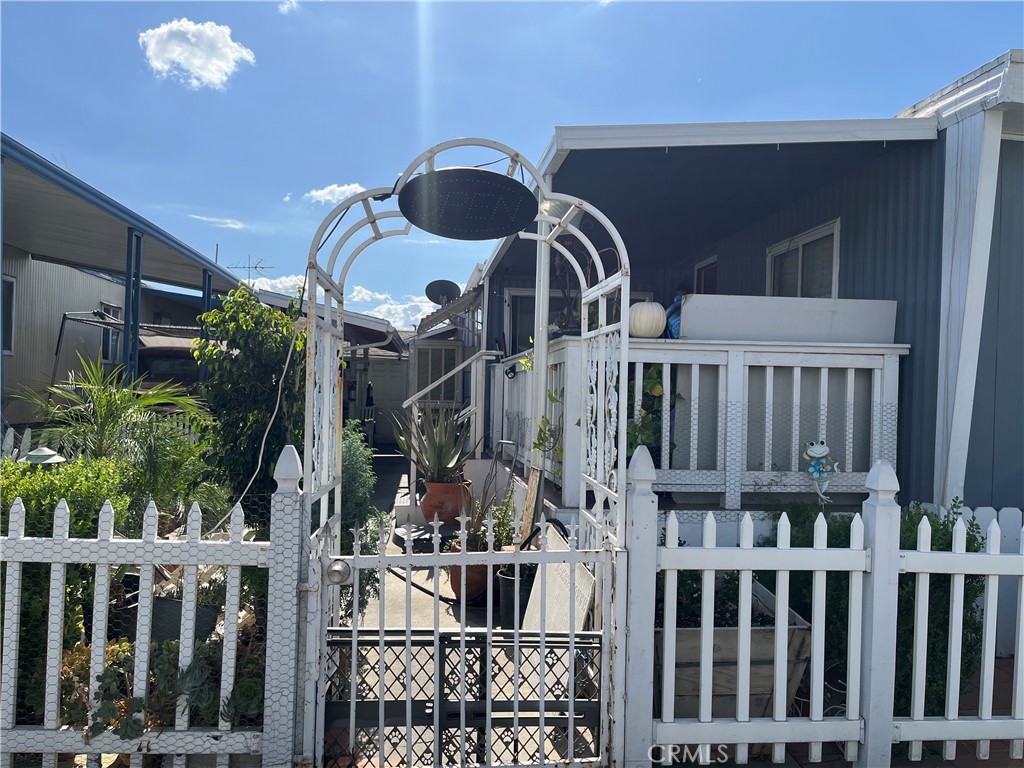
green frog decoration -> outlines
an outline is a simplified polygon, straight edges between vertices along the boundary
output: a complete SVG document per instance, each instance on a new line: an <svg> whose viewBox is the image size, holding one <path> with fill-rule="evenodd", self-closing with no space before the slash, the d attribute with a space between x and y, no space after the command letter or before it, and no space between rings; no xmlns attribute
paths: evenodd
<svg viewBox="0 0 1024 768"><path fill-rule="evenodd" d="M840 472L840 467L825 441L821 440L808 442L803 453L803 458L810 462L808 469L821 505L831 503L831 499L825 495L829 485L831 475Z"/></svg>

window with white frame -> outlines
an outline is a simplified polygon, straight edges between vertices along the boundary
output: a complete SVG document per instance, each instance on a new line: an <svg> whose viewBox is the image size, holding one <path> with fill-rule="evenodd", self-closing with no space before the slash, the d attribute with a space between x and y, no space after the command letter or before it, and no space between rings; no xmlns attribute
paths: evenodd
<svg viewBox="0 0 1024 768"><path fill-rule="evenodd" d="M694 293L699 294L717 294L717 269L718 257L715 255L696 264L694 270Z"/></svg>
<svg viewBox="0 0 1024 768"><path fill-rule="evenodd" d="M102 339L101 343L102 359L104 363L118 363L120 355L121 335L120 331L110 328L104 328L102 332ZM116 320L122 320L123 316L122 307L104 302L100 306L101 311L106 315Z"/></svg>
<svg viewBox="0 0 1024 768"><path fill-rule="evenodd" d="M4 355L12 355L15 317L15 278L3 275L2 292L2 350Z"/></svg>
<svg viewBox="0 0 1024 768"><path fill-rule="evenodd" d="M813 298L836 298L838 293L839 251L839 220L837 219L772 246L767 249L767 265L768 295Z"/></svg>

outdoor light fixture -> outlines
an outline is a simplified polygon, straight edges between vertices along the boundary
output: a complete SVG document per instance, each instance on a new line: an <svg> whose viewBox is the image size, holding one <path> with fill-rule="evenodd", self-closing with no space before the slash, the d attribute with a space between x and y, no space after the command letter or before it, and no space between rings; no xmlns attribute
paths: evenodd
<svg viewBox="0 0 1024 768"><path fill-rule="evenodd" d="M513 364L504 369L504 375L510 380L515 378L517 374L517 369L515 364Z"/></svg>
<svg viewBox="0 0 1024 768"><path fill-rule="evenodd" d="M38 466L42 466L48 469L52 467L66 462L66 458L46 447L39 447L26 454L18 461Z"/></svg>
<svg viewBox="0 0 1024 768"><path fill-rule="evenodd" d="M539 203L529 188L516 179L494 171L470 167L453 167L426 172L409 180L399 192L399 208L406 219L419 228L432 234L457 240L480 240L499 239L524 230L536 218Z"/></svg>

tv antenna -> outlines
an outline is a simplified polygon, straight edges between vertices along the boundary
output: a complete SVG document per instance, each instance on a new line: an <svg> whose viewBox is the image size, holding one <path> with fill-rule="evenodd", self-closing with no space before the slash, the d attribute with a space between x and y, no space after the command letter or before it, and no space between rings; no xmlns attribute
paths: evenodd
<svg viewBox="0 0 1024 768"><path fill-rule="evenodd" d="M230 269L246 269L246 282L251 282L253 278L253 272L258 277L271 270L271 266L265 264L264 260L260 258L253 262L251 254L248 254L246 263L230 265Z"/></svg>

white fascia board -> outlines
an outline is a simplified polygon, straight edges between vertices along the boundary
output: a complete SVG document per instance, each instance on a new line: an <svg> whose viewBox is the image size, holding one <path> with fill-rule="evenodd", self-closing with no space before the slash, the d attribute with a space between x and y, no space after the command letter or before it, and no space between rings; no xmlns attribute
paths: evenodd
<svg viewBox="0 0 1024 768"><path fill-rule="evenodd" d="M912 140L936 139L937 126L934 120L914 120L884 118L807 121L788 121L592 126L559 126L541 164L542 173L555 173L567 154L574 150L599 150L659 147L710 146Z"/></svg>
<svg viewBox="0 0 1024 768"><path fill-rule="evenodd" d="M1014 52L1017 56L1011 59L1008 69L1008 75L1003 85L1004 101L1009 103L1018 104L1024 104L1024 50L1018 50Z"/></svg>
<svg viewBox="0 0 1024 768"><path fill-rule="evenodd" d="M463 292L465 293L470 291L478 285L482 280L483 277L484 263L479 261L474 267L468 279Z"/></svg>
<svg viewBox="0 0 1024 768"><path fill-rule="evenodd" d="M898 119L929 117L936 118L940 129L966 118L983 110L992 108L1000 104L1024 102L1024 49L1012 49L897 114Z"/></svg>
<svg viewBox="0 0 1024 768"><path fill-rule="evenodd" d="M344 312L344 322L348 324L361 326L373 330L385 333L395 332L394 328L389 321L377 317L355 312L347 309Z"/></svg>

